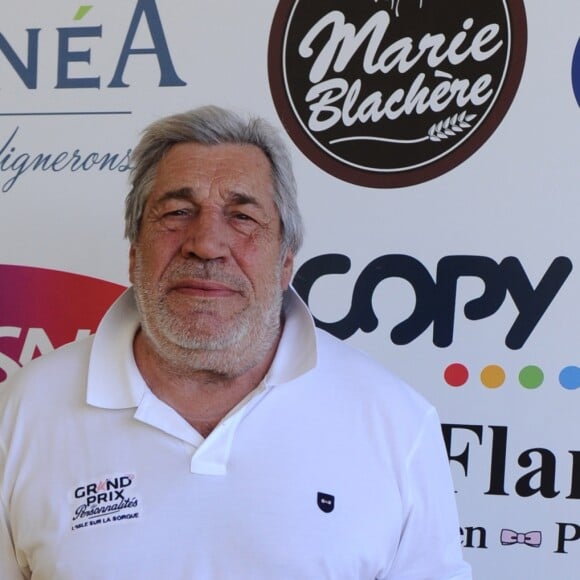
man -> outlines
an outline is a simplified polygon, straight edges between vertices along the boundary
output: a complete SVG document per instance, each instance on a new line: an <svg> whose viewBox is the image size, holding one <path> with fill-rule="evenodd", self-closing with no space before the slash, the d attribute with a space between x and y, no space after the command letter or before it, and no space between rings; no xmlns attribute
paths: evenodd
<svg viewBox="0 0 580 580"><path fill-rule="evenodd" d="M469 579L471 575L461 556L451 482L435 411L424 400L374 362L314 327L310 314L289 286L294 258L303 237L289 157L275 132L261 120L245 122L229 111L208 107L160 120L148 128L135 151L132 187L127 199L126 232L130 242L130 275L132 286L109 310L94 337L68 346L29 364L0 394L0 575L2 579L269 579Z"/></svg>

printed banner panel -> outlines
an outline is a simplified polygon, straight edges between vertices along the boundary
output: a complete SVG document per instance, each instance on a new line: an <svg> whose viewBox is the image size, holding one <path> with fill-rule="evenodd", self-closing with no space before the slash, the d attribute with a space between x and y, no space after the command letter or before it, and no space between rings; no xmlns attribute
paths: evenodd
<svg viewBox="0 0 580 580"><path fill-rule="evenodd" d="M306 243L298 258L294 283L322 328L364 350L403 377L435 405L440 413L457 495L464 552L477 578L573 578L580 549L580 439L577 425L580 406L579 288L580 233L576 223L580 177L580 4L569 0L553 4L514 0L494 0L482 3L422 0L345 1L257 0L253 2L157 0L103 1L92 4L5 1L0 32L0 382L36 356L93 332L106 307L127 285L128 246L122 235L130 153L143 127L158 117L210 103L264 116L285 133L292 152L307 230Z"/></svg>

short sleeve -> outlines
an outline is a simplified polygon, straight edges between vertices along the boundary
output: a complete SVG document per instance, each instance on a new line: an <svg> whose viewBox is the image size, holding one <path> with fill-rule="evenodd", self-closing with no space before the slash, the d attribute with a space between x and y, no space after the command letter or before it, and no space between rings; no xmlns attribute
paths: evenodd
<svg viewBox="0 0 580 580"><path fill-rule="evenodd" d="M12 536L8 520L8 514L4 499L1 492L4 476L5 453L0 442L0 577L3 580L24 580L25 578L21 571L16 558Z"/></svg>
<svg viewBox="0 0 580 580"><path fill-rule="evenodd" d="M471 580L472 576L470 566L463 560L460 541L459 525L451 475L443 441L439 419L434 409L430 408L426 414L414 445L408 456L405 474L405 498L406 516L401 540L395 560L385 580Z"/></svg>

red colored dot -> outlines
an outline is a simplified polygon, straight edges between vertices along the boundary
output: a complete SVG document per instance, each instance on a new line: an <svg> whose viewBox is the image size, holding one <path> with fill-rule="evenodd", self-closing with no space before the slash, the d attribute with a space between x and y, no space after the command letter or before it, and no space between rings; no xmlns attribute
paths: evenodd
<svg viewBox="0 0 580 580"><path fill-rule="evenodd" d="M459 363L453 363L446 368L444 372L444 378L448 385L454 387L459 387L464 385L467 381L469 377L469 373L466 367Z"/></svg>

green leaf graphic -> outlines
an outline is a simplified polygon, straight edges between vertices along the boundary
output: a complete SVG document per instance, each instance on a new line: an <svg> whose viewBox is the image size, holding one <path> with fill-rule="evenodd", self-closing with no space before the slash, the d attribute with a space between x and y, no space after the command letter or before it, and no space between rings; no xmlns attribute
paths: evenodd
<svg viewBox="0 0 580 580"><path fill-rule="evenodd" d="M74 17L74 20L80 20L90 11L93 6L91 5L81 5L78 9Z"/></svg>

